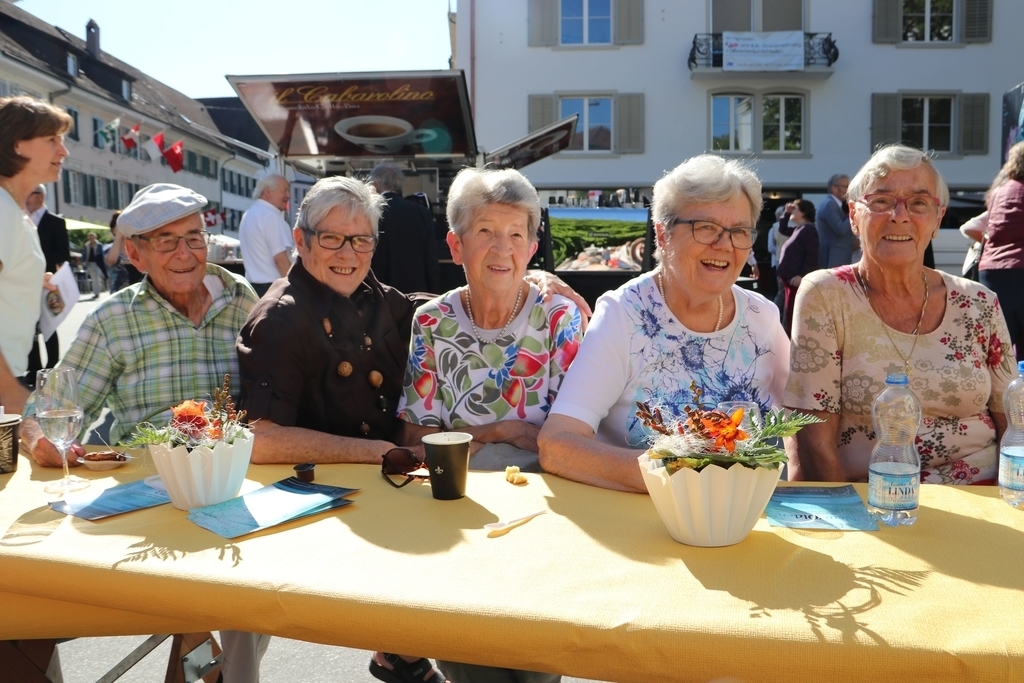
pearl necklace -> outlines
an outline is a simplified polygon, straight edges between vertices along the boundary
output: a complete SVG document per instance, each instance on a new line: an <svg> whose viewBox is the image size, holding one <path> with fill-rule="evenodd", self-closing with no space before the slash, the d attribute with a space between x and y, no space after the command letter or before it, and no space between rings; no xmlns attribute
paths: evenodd
<svg viewBox="0 0 1024 683"><path fill-rule="evenodd" d="M866 281L861 274L859 268L854 268L854 272L858 283L862 289L869 305L879 318L883 331L900 358L904 361L904 368L905 374L909 376L911 372L911 367L909 362L915 351L919 336L919 331L922 326L929 298L929 288L926 275L923 269L921 272L924 288L924 299L917 324L910 334L915 338L909 354L905 358L888 331L888 326L881 317L874 309L869 296L869 290Z"/></svg>
<svg viewBox="0 0 1024 683"><path fill-rule="evenodd" d="M468 286L465 291L466 311L471 323L474 335L481 344L492 343L481 338L479 330L475 322L471 302L471 297ZM510 316L505 325L494 339L494 341L505 336L517 313L522 299L523 291L522 285L519 285L516 300Z"/></svg>
<svg viewBox="0 0 1024 683"><path fill-rule="evenodd" d="M718 332L721 328L724 311L724 303L721 295L718 296L718 315L715 327L712 333ZM660 268L657 274L657 285L660 292L667 305L667 297L665 293L665 288L663 282L663 272Z"/></svg>

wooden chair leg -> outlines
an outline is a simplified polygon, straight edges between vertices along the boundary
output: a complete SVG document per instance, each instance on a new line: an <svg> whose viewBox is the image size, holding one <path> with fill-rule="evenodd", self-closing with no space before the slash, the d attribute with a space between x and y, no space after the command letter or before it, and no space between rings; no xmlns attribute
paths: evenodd
<svg viewBox="0 0 1024 683"><path fill-rule="evenodd" d="M215 657L221 653L221 648L211 632L176 634L173 637L166 676L164 683L185 683L182 658L209 638L212 642L212 655ZM220 667L217 667L202 677L203 683L216 683Z"/></svg>
<svg viewBox="0 0 1024 683"><path fill-rule="evenodd" d="M57 641L52 639L40 640L0 641L0 662L4 663L0 669L0 683L4 683L8 681L22 683L50 683L45 674L56 647Z"/></svg>

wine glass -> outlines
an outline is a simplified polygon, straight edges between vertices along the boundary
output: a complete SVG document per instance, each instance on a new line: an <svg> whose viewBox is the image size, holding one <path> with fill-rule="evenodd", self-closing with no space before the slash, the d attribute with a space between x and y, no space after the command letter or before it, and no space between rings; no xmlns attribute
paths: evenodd
<svg viewBox="0 0 1024 683"><path fill-rule="evenodd" d="M67 449L78 436L84 417L79 396L77 375L71 368L55 368L38 371L35 396L36 410L36 418L44 435L49 439L60 452L64 470L64 479L51 483L44 488L46 492L64 495L70 492L88 487L91 482L70 475L67 462Z"/></svg>

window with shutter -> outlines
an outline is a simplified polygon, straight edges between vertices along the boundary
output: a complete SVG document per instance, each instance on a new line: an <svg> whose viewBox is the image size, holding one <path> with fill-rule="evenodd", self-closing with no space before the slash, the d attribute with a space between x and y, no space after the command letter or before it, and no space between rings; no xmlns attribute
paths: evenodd
<svg viewBox="0 0 1024 683"><path fill-rule="evenodd" d="M960 118L959 131L959 150L962 155L988 155L988 149L989 102L990 98L989 93L980 93L978 94L964 94L959 97L959 109Z"/></svg>
<svg viewBox="0 0 1024 683"><path fill-rule="evenodd" d="M529 0L528 11L528 45L532 47L542 47L558 45L558 38L559 0Z"/></svg>
<svg viewBox="0 0 1024 683"><path fill-rule="evenodd" d="M900 109L900 98L898 94L892 93L872 93L871 123L871 152L884 145L899 142L901 134Z"/></svg>
<svg viewBox="0 0 1024 683"><path fill-rule="evenodd" d="M621 154L644 154L645 140L645 127L644 94L638 93L636 94L619 94L615 99L615 152Z"/></svg>
<svg viewBox="0 0 1024 683"><path fill-rule="evenodd" d="M617 0L614 7L615 11L614 32L614 43L621 45L638 45L644 43L644 0Z"/></svg>
<svg viewBox="0 0 1024 683"><path fill-rule="evenodd" d="M962 0L963 11L962 16L962 40L966 43L987 43L992 41L992 18L993 4L992 0Z"/></svg>
<svg viewBox="0 0 1024 683"><path fill-rule="evenodd" d="M529 95L528 100L528 132L533 132L545 126L555 122L555 97L551 95Z"/></svg>

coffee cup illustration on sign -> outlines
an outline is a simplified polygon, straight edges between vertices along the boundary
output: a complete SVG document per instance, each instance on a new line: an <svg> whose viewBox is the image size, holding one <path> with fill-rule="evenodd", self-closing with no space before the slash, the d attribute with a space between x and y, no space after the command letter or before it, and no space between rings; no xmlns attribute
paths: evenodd
<svg viewBox="0 0 1024 683"><path fill-rule="evenodd" d="M437 132L427 129L417 129L409 122L395 117L372 115L366 115L347 118L340 121L335 125L335 130L342 138L371 152L379 154L395 153L407 145L428 142L436 138Z"/></svg>

